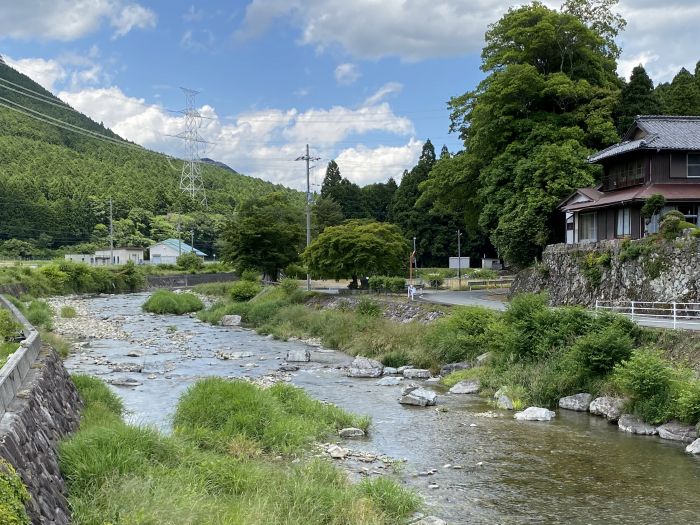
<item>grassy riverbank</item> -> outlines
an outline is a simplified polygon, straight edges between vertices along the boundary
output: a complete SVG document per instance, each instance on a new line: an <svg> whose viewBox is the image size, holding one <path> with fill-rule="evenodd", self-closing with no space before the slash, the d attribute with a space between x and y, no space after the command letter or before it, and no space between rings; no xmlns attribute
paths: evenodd
<svg viewBox="0 0 700 525"><path fill-rule="evenodd" d="M173 436L165 436L152 429L126 424L122 418L123 408L119 399L99 380L85 376L75 376L74 380L85 402L80 430L60 447L61 469L68 484L73 523L80 525L101 525L105 523L209 525L224 524L268 525L300 523L312 525L389 524L400 523L419 506L419 498L388 478L366 479L357 484L350 483L345 473L327 460L312 457L309 448L313 441L326 438L342 426L368 426L368 421L312 399L296 388L281 383L265 391L249 383L215 379L202 380L192 387L181 398L175 415Z"/></svg>
<svg viewBox="0 0 700 525"><path fill-rule="evenodd" d="M221 301L199 315L202 320L215 323L225 314L240 314L245 323L259 331L283 339L294 336L319 338L325 346L378 359L388 366L413 365L438 371L443 364L465 361L473 363L478 355L488 354L482 365L447 377L443 381L449 386L463 379L480 379L483 395L491 395L503 386L517 407L532 405L555 407L559 398L581 392L627 396L630 400L628 409L653 424L676 418L691 425L700 421L700 382L688 363L681 359L670 360L674 350L669 343L676 338L663 331L643 329L623 316L597 315L580 308L549 308L545 296L525 294L515 298L504 314L477 307L452 308L448 315L431 323L400 323L383 318L381 302L361 299L356 308L311 308L303 304L309 296L290 285L266 290L248 302ZM700 346L696 338L696 354Z"/></svg>

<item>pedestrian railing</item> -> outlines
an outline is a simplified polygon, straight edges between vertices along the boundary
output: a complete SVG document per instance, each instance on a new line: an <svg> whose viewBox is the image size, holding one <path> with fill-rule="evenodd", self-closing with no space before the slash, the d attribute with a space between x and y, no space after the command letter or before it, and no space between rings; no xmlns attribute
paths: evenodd
<svg viewBox="0 0 700 525"><path fill-rule="evenodd" d="M686 302L651 302L639 301L619 302L596 300L595 311L605 311L625 315L642 324L657 325L671 325L674 329L691 327L696 328L700 325L700 303Z"/></svg>
<svg viewBox="0 0 700 525"><path fill-rule="evenodd" d="M469 291L485 289L508 288L512 285L514 278L512 277L506 277L495 279L470 279L463 277L461 281L461 289ZM444 280L448 289L459 288L459 282L458 278L452 277Z"/></svg>

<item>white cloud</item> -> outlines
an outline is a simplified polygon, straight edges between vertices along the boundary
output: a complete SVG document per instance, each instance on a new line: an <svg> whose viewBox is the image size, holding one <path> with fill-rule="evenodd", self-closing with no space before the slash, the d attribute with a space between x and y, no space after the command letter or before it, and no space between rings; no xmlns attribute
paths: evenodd
<svg viewBox="0 0 700 525"><path fill-rule="evenodd" d="M243 26L239 33L243 36L253 36L265 31L276 18L289 17L301 30L301 42L322 49L337 44L354 56L362 58L376 58L386 56L397 56L407 60L418 60L431 57L459 55L481 51L483 36L488 24L497 20L511 3L491 0L384 0L380 2L373 0L254 0L248 5Z"/></svg>
<svg viewBox="0 0 700 525"><path fill-rule="evenodd" d="M114 37L123 36L134 28L146 28L154 26L156 22L156 16L153 11L135 3L126 4L121 0L22 0L0 2L0 35L5 38L71 41L97 31L106 19L115 30Z"/></svg>
<svg viewBox="0 0 700 525"><path fill-rule="evenodd" d="M16 60L8 56L4 57L6 63L18 71L28 76L47 90L53 91L57 83L66 79L67 73L64 67L56 60L48 60L40 58L27 58Z"/></svg>
<svg viewBox="0 0 700 525"><path fill-rule="evenodd" d="M344 63L337 66L334 73L335 79L338 84L345 85L349 85L354 83L360 78L361 74L358 68L355 64L349 63Z"/></svg>
<svg viewBox="0 0 700 525"><path fill-rule="evenodd" d="M404 169L413 166L422 146L412 137L414 127L409 120L395 115L386 102L373 106L354 109L337 106L327 109L313 109L302 112L295 109L265 109L240 114L231 119L220 117L212 106L201 106L199 112L206 117L200 132L211 144L204 154L221 161L246 174L297 188L304 187L303 164L291 162L303 153L306 143L314 144L314 152L323 158L314 172L321 175L327 159L336 158L343 160L344 175L361 184L399 176ZM182 118L167 112L161 105L147 103L143 100L127 96L117 87L62 91L59 96L73 107L108 126L121 136L149 148L179 156L183 150L181 141L172 137L183 130ZM407 145L398 147L367 148L361 144L351 148L342 148L344 139L369 132L378 132L406 137Z"/></svg>
<svg viewBox="0 0 700 525"><path fill-rule="evenodd" d="M15 59L9 56L4 57L7 64L22 73L28 76L46 89L53 92L62 87L68 86L75 91L87 86L96 86L105 84L110 81L110 76L96 60L99 56L99 50L96 46L92 46L85 56L75 53L64 53L55 59L29 58Z"/></svg>
<svg viewBox="0 0 700 525"><path fill-rule="evenodd" d="M389 82L384 85L376 92L365 100L363 104L365 106L371 106L377 104L390 95L399 93L403 89L403 85L397 82Z"/></svg>

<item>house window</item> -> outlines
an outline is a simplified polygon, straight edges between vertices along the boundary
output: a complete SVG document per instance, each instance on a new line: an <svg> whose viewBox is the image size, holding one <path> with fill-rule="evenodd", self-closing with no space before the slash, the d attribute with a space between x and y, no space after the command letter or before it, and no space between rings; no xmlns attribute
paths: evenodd
<svg viewBox="0 0 700 525"><path fill-rule="evenodd" d="M621 237L630 236L631 232L630 225L630 208L622 208L617 210L616 211L616 226L615 233L616 237Z"/></svg>
<svg viewBox="0 0 700 525"><path fill-rule="evenodd" d="M679 204L677 207L678 211L684 215L686 221L696 225L698 224L698 205L694 204Z"/></svg>
<svg viewBox="0 0 700 525"><path fill-rule="evenodd" d="M579 215L579 242L589 242L597 240L596 229L596 215L594 211L593 213L583 213Z"/></svg>
<svg viewBox="0 0 700 525"><path fill-rule="evenodd" d="M624 162L620 162L607 169L604 176L604 185L607 190L612 190L640 184L644 183L644 161L640 159Z"/></svg>
<svg viewBox="0 0 700 525"><path fill-rule="evenodd" d="M687 159L687 178L700 178L700 154L688 154Z"/></svg>

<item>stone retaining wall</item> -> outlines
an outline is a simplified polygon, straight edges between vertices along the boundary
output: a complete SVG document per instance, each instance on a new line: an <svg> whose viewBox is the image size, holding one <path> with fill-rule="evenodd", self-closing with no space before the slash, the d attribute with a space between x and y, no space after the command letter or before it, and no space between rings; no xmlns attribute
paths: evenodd
<svg viewBox="0 0 700 525"><path fill-rule="evenodd" d="M541 263L518 274L511 288L511 293L548 291L552 305L582 305L593 306L596 300L620 302L637 301L678 302L700 302L700 239L686 236L672 241L646 240L624 242L619 240L577 245L556 244L548 246L543 254Z"/></svg>
<svg viewBox="0 0 700 525"><path fill-rule="evenodd" d="M146 281L146 286L148 289L159 288L170 288L194 286L198 284L233 281L238 279L237 273L230 272L228 273L198 274L184 274L161 276L147 276Z"/></svg>
<svg viewBox="0 0 700 525"><path fill-rule="evenodd" d="M0 305L11 310L15 316L25 327L25 340L0 371L0 387L2 395L2 415L0 419L0 456L10 462L20 475L31 496L26 508L33 524L64 525L69 523L69 510L66 498L66 487L59 470L57 446L60 439L77 429L82 405L76 389L60 359L53 349L42 345L39 334L13 306L0 296Z"/></svg>

